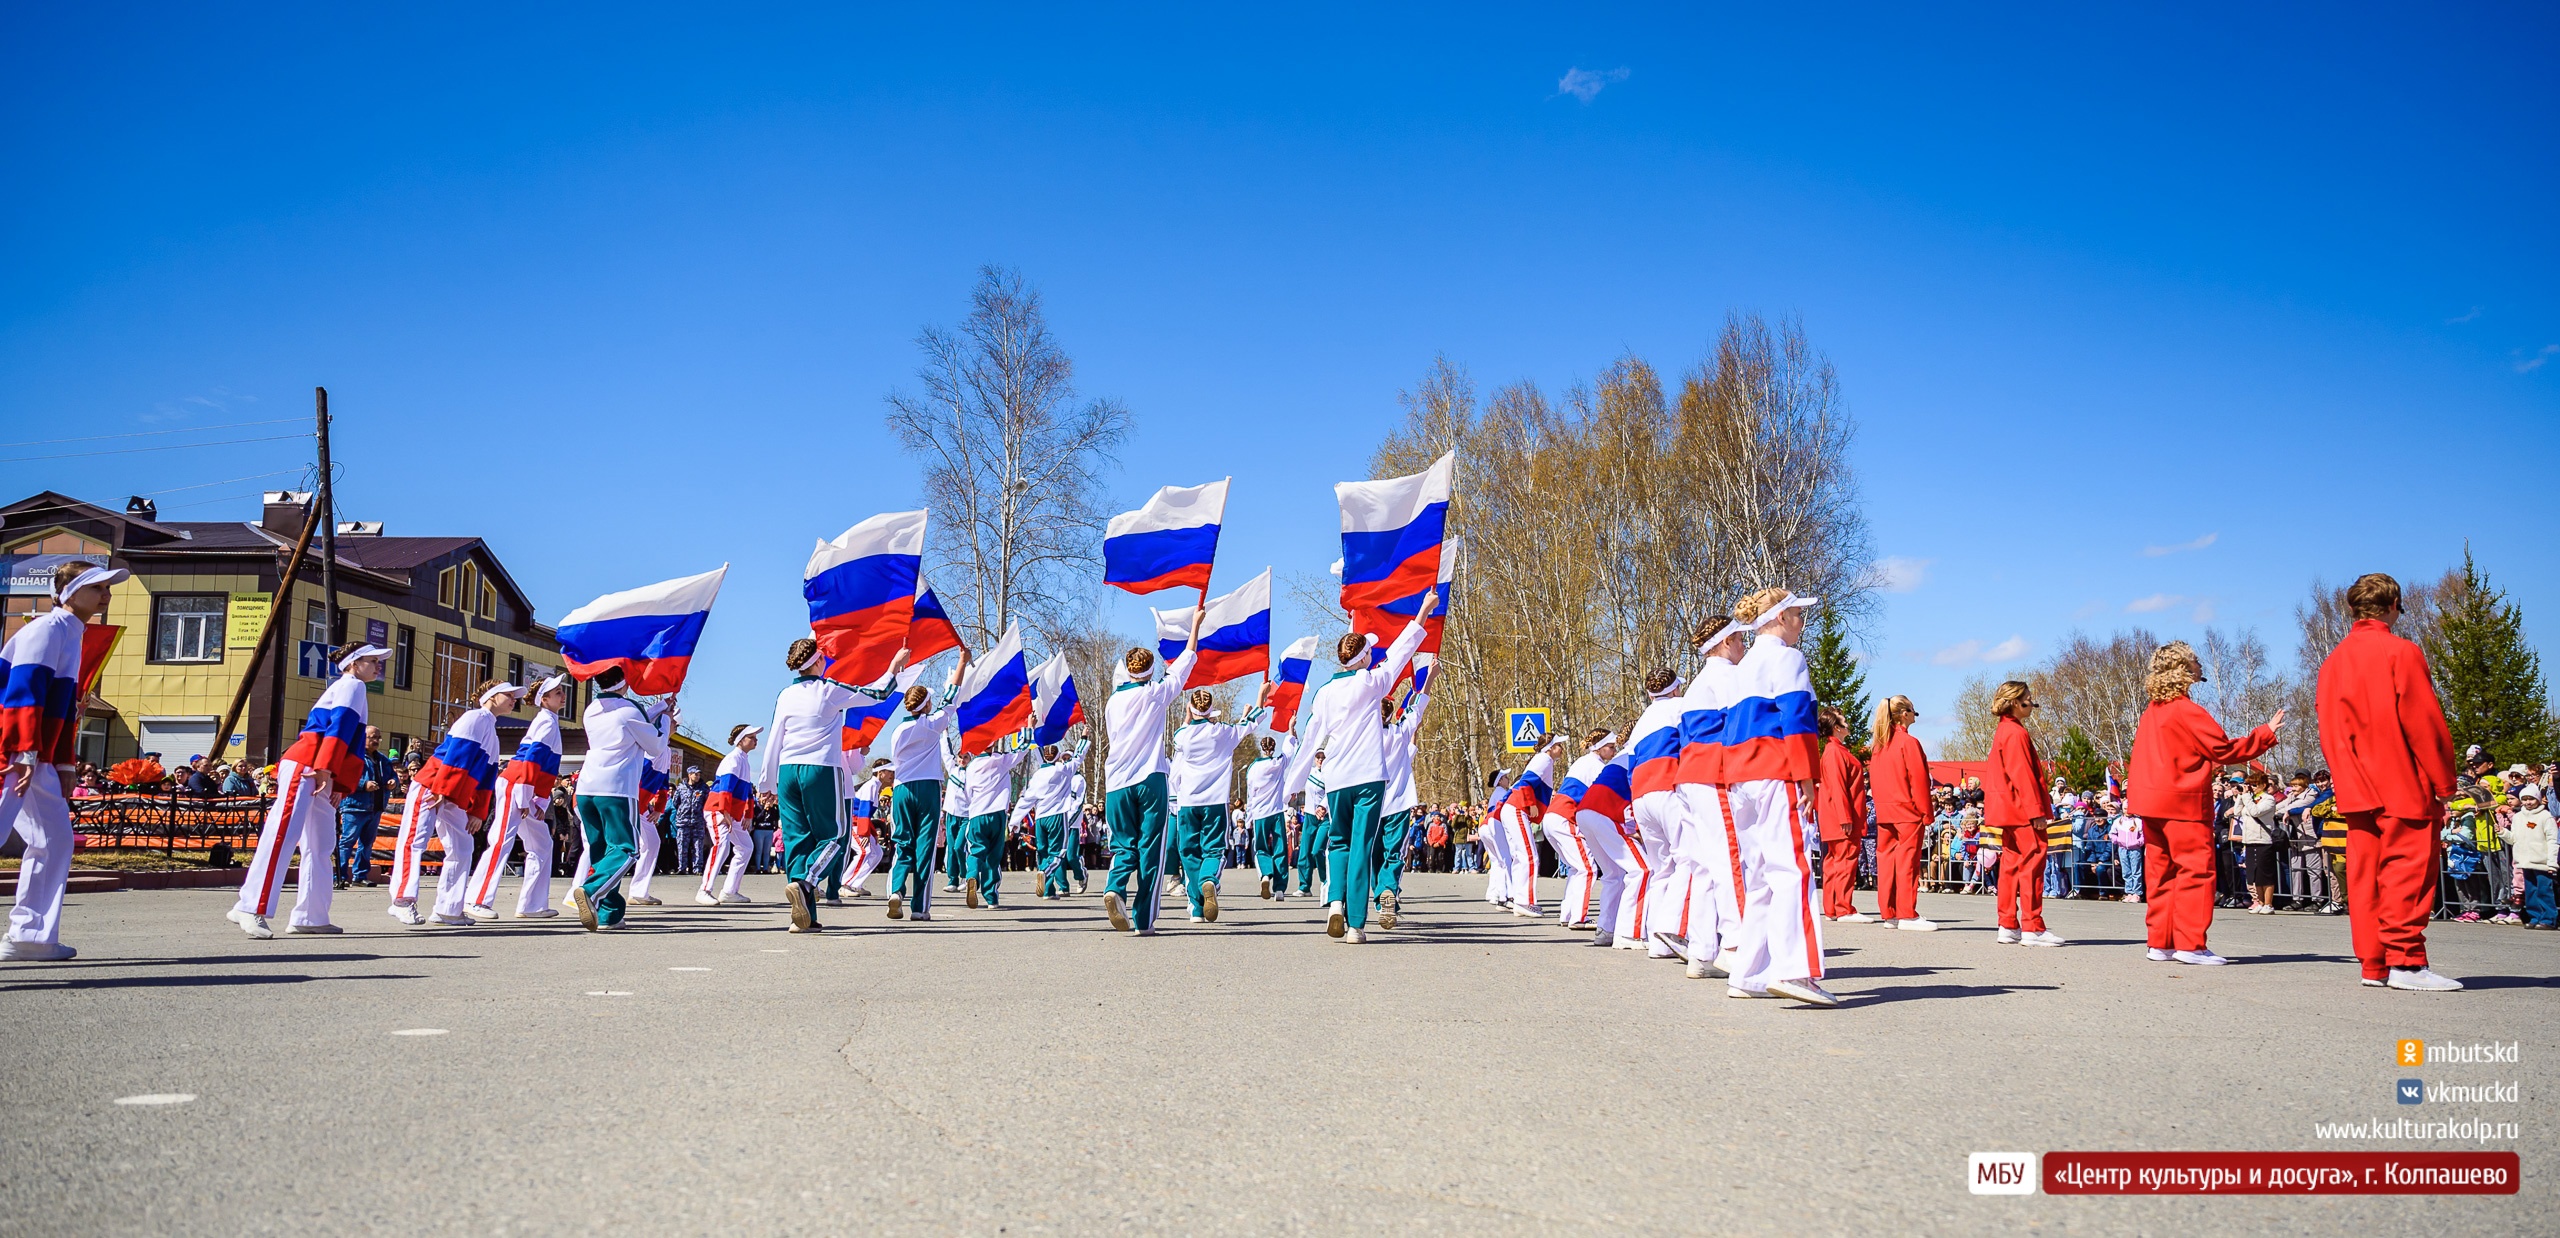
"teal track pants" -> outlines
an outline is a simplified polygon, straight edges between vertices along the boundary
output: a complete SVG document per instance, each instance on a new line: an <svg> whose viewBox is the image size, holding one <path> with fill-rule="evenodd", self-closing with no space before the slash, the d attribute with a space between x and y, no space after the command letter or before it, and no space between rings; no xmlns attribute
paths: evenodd
<svg viewBox="0 0 2560 1238"><path fill-rule="evenodd" d="M1257 871L1262 877L1271 881L1275 890L1285 888L1289 870L1289 861L1284 815L1276 814L1253 821L1253 840Z"/></svg>
<svg viewBox="0 0 2560 1238"><path fill-rule="evenodd" d="M631 797L581 795L574 798L592 864L588 881L582 890L596 908L599 925L618 924L623 920L627 907L619 886L637 857L632 824L635 804Z"/></svg>
<svg viewBox="0 0 2560 1238"><path fill-rule="evenodd" d="M895 852L890 877L889 897L895 899L905 892L915 913L929 912L935 826L941 817L942 781L899 781L893 792L889 835Z"/></svg>
<svg viewBox="0 0 2560 1238"><path fill-rule="evenodd" d="M1371 782L1328 792L1328 805L1336 830L1338 860L1330 871L1340 877L1340 887L1328 891L1328 900L1341 903L1351 928L1364 928L1378 883L1378 873L1382 863L1381 812L1384 783Z"/></svg>
<svg viewBox="0 0 2560 1238"><path fill-rule="evenodd" d="M1227 807L1223 805L1184 808L1178 811L1173 829L1177 871L1181 873L1191 916L1200 916L1205 910L1201 890L1202 884L1219 882L1223 871L1224 846L1228 825Z"/></svg>

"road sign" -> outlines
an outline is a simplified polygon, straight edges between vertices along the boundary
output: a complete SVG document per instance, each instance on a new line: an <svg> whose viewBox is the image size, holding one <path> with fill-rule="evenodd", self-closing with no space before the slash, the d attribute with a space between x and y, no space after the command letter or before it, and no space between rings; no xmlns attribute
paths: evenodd
<svg viewBox="0 0 2560 1238"><path fill-rule="evenodd" d="M1549 728L1549 712L1542 708L1527 709L1515 708L1507 711L1507 731L1509 738L1509 751L1513 753L1535 752L1546 744Z"/></svg>
<svg viewBox="0 0 2560 1238"><path fill-rule="evenodd" d="M302 640L297 643L298 653L298 674L304 678L325 679L331 678L330 646L325 642Z"/></svg>

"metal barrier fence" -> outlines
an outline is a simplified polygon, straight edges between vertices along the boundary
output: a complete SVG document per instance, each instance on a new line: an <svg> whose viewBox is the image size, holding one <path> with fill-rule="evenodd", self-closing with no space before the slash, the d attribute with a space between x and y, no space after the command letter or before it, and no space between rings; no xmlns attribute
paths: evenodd
<svg viewBox="0 0 2560 1238"><path fill-rule="evenodd" d="M207 796L177 791L124 791L70 799L71 813L79 847L142 849L157 847L172 854L180 847L205 850L218 843L228 843L244 857L253 846L271 800L261 796Z"/></svg>

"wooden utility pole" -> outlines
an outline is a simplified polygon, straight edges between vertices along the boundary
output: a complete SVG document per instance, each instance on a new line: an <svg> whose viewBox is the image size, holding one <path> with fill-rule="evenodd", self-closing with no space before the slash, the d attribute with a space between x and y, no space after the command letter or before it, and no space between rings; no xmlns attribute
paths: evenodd
<svg viewBox="0 0 2560 1238"><path fill-rule="evenodd" d="M335 525L330 447L330 417L325 387L315 387L317 455L317 475L315 509L319 516L322 547L320 569L324 606L322 641L335 647L345 639L339 630L339 607L334 583Z"/></svg>
<svg viewBox="0 0 2560 1238"><path fill-rule="evenodd" d="M216 752L226 752L232 729L238 722L276 632L300 566L320 517L320 510L315 501L285 566L263 630L215 737ZM271 709L269 761L277 758L281 704L282 666L279 658L275 704Z"/></svg>

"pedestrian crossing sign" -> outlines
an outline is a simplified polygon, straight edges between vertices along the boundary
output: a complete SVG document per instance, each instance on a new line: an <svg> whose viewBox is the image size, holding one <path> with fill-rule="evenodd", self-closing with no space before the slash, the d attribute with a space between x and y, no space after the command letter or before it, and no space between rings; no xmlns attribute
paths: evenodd
<svg viewBox="0 0 2560 1238"><path fill-rule="evenodd" d="M1547 709L1515 709L1508 710L1509 751L1513 753L1535 752L1546 744L1549 727L1549 718Z"/></svg>

